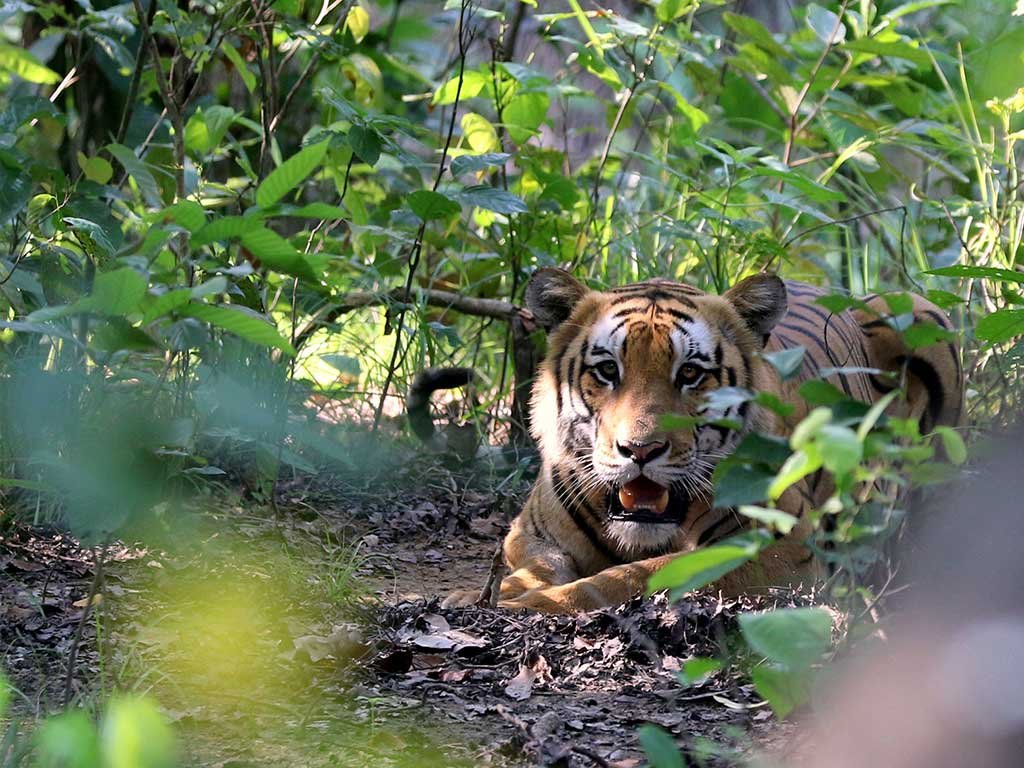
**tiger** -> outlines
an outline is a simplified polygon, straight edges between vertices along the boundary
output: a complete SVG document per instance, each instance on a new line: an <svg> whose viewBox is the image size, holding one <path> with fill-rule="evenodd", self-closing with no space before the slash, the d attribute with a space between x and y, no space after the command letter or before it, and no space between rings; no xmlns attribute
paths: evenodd
<svg viewBox="0 0 1024 768"><path fill-rule="evenodd" d="M890 314L884 296L867 296L859 306L833 313L817 302L825 290L763 272L747 277L719 296L686 284L658 278L601 291L591 290L563 269L540 268L525 287L526 306L549 340L533 386L530 427L542 458L538 478L504 540L503 555L508 571L500 583L499 607L554 613L577 613L620 604L643 592L651 575L680 554L693 552L746 530L753 522L733 509L714 507L712 473L750 431L788 437L810 408L796 391L803 382L823 375L850 398L873 404L898 386L906 395L891 402L887 414L918 420L923 435L939 424L960 424L965 389L959 351L948 316L931 301L911 293L914 322L934 324L948 332L936 343L912 351L885 317ZM821 576L806 541L813 528L808 510L819 509L835 491L825 473L818 472L789 487L776 502L779 509L798 518L795 527L752 561L719 578L712 586L731 595L779 586L807 585ZM725 407L711 424L706 417L707 394L730 386L773 395L793 408L786 418L749 400ZM805 349L800 369L785 381L764 355L801 346ZM476 603L479 590L457 590L443 601L446 608ZM666 413L705 418L676 428L666 428Z"/></svg>

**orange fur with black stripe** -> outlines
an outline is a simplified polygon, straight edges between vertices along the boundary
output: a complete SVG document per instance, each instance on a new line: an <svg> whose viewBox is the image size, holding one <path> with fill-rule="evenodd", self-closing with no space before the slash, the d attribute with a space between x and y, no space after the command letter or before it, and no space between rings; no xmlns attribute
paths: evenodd
<svg viewBox="0 0 1024 768"><path fill-rule="evenodd" d="M889 312L881 298L867 299L872 311L832 313L814 302L824 291L764 274L745 279L720 297L671 281L655 280L602 292L590 291L563 270L539 269L527 288L527 302L537 321L549 332L549 349L534 386L531 427L541 450L542 473L504 542L504 557L511 572L501 583L500 606L565 613L618 604L643 591L650 575L673 558L738 533L749 521L732 510L713 508L712 470L750 430L786 436L808 411L796 389L826 368L862 369L827 379L853 398L872 403L901 382L908 398L894 402L889 413L920 418L923 431L959 421L963 390L958 348L945 341L911 352L879 315ZM811 527L804 512L822 505L834 491L822 472L791 486L778 501L779 508L801 519L794 531L745 565L720 579L716 586L730 593L815 580L814 560L804 544ZM717 413L708 413L706 394L727 386L772 393L795 408L785 420L751 402L719 405ZM802 369L784 382L760 352L804 346ZM668 414L717 416L743 424L742 430L706 425L662 431L659 418ZM929 301L914 296L914 320L949 327L948 318ZM446 605L474 602L477 590L452 593ZM900 382L870 373L870 368L899 373ZM647 500L635 507L635 493Z"/></svg>

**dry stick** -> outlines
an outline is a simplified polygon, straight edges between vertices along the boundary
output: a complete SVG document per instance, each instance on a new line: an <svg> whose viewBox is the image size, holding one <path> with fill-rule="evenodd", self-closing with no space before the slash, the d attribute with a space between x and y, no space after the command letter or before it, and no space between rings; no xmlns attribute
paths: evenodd
<svg viewBox="0 0 1024 768"><path fill-rule="evenodd" d="M430 306L457 311L469 315L510 321L517 316L525 315L526 311L514 304L498 299L478 298L441 290L416 288L410 291L403 288L397 288L387 293L366 292L358 291L347 294L341 302L325 312L322 316L314 318L296 335L295 348L299 348L322 326L333 322L343 315L354 310L374 306L384 306L392 304L408 304L422 302Z"/></svg>
<svg viewBox="0 0 1024 768"><path fill-rule="evenodd" d="M445 172L448 154L451 146L464 81L467 47L466 43L465 22L471 0L462 0L460 11L457 35L459 54L459 72L456 93L442 154L432 188L435 193ZM395 341L380 399L375 409L372 431L378 430L387 396L396 371L402 344L402 336L406 308L403 304L397 315L395 327ZM410 253L405 290L407 294L411 294L416 271L420 259L427 223L423 221L418 231Z"/></svg>
<svg viewBox="0 0 1024 768"><path fill-rule="evenodd" d="M500 594L500 584L504 571L503 548L503 537L501 537L492 556L488 580L482 589L477 600L477 606L496 608Z"/></svg>
<svg viewBox="0 0 1024 768"><path fill-rule="evenodd" d="M94 573L82 615L76 627L69 653L66 671L63 701L63 708L67 709L71 700L78 651L89 616L103 578L103 565L107 539L93 552L94 562Z"/></svg>

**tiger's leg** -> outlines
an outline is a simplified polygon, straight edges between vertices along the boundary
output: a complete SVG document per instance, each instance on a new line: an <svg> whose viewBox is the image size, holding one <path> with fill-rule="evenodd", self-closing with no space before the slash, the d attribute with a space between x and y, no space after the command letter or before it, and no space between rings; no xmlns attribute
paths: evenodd
<svg viewBox="0 0 1024 768"><path fill-rule="evenodd" d="M529 591L564 584L578 578L579 574L572 559L568 554L534 532L536 528L530 525L529 508L514 521L504 541L503 550L505 562L512 571L501 582L499 599L503 601L514 599ZM480 596L481 589L456 590L446 598L441 606L446 607L464 606L476 603Z"/></svg>
<svg viewBox="0 0 1024 768"><path fill-rule="evenodd" d="M608 568L594 575L558 585L534 588L510 599L503 598L499 603L499 607L514 609L527 609L550 613L575 613L620 604L643 592L651 575L679 555L669 554Z"/></svg>

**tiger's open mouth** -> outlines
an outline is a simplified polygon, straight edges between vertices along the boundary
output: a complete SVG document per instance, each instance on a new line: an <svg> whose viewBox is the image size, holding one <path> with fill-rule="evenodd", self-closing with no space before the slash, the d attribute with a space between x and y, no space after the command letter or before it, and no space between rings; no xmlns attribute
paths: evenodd
<svg viewBox="0 0 1024 768"><path fill-rule="evenodd" d="M690 505L690 499L676 487L665 487L642 475L612 490L609 494L608 505L609 517L612 521L667 524L681 523Z"/></svg>

